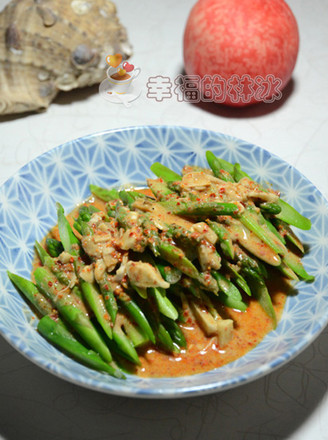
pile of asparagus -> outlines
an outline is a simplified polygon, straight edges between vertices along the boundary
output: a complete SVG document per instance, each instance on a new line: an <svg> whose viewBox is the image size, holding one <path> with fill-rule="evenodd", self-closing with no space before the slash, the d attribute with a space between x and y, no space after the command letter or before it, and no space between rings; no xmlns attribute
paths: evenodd
<svg viewBox="0 0 328 440"><path fill-rule="evenodd" d="M43 247L37 241L35 245L41 265L33 272L33 282L8 271L11 281L27 299L40 317L38 330L47 340L87 366L107 373L117 378L124 378L125 360L134 365L141 364L137 349L152 344L170 353L178 352L181 348L186 349L186 340L180 326L186 319L186 311L192 311L207 336L220 329L222 344L226 343L225 334L229 320L222 319L216 303L243 311L247 310L247 297L255 297L272 320L274 329L277 324L274 308L266 284L269 267L273 268L289 279L310 281L314 278L306 272L300 260L305 249L289 225L306 230L311 228L310 221L281 199L272 203L263 201L248 203L240 209L240 204L229 201L220 202L197 198L193 192L183 193L181 189L182 176L156 162L151 169L158 179L149 179L148 184L153 196L134 190L103 189L90 184L91 194L106 202L107 211L100 213L105 222L113 222L121 231L128 231L136 225L131 222L131 213L138 212L138 226L142 231L142 241L139 253L137 248L129 250L129 258L149 264L156 269L165 284L165 288L155 284L148 287L141 287L125 278L119 290L113 287L110 272L100 280L89 282L82 276L83 270L95 263L83 248L80 238L93 235L92 218L99 211L91 204L83 204L72 228L66 217L62 206L57 203L58 228L60 240L48 237ZM167 224L164 229L156 225L150 214L155 202L170 214L206 224L216 237L214 255L217 269L203 267L193 251L202 244L204 237L180 224ZM252 179L236 164L232 164L207 151L206 156L212 175L224 182L238 183L242 178ZM269 259L259 251L264 246L271 250ZM195 172L204 172L200 167L190 167ZM112 273L120 271L116 267Z"/></svg>

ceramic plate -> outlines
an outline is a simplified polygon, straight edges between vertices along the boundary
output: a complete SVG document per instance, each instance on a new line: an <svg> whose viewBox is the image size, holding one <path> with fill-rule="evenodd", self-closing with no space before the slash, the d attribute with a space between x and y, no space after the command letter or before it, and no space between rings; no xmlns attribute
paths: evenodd
<svg viewBox="0 0 328 440"><path fill-rule="evenodd" d="M328 273L326 265L328 254L328 210L326 201L318 190L299 172L290 165L263 149L239 139L206 130L171 126L142 126L107 131L68 142L40 156L23 167L0 187L0 241L1 245L0 284L0 332L16 349L36 364L59 377L94 390L125 396L166 398L196 395L225 390L254 380L272 371L298 354L316 338L328 322ZM206 166L205 153L207 148L230 162L238 162L255 180L272 182L274 188L280 190L284 198L298 210L312 220L312 230L297 233L309 247L309 252L304 259L305 268L317 278L311 285L301 282L297 285L298 294L288 298L282 319L277 329L269 334L256 348L240 359L218 369L198 375L178 378L146 379L130 375L124 382L87 368L67 357L45 341L35 330L37 320L7 278L6 270L30 277L34 241L41 239L56 222L55 202L59 201L68 213L87 196L89 183L109 187L131 182L143 182L151 175L149 168L154 161L159 161L179 172L185 163Z"/></svg>

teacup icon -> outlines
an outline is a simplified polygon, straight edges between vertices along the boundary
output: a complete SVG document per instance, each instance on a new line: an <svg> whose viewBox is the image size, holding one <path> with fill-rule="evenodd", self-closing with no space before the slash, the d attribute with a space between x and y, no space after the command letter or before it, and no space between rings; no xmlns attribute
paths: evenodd
<svg viewBox="0 0 328 440"><path fill-rule="evenodd" d="M142 69L138 68L134 68L133 72L129 73L126 72L122 75L118 73L116 69L109 67L107 70L107 80L112 86L114 91L119 94L123 94L127 92L132 82L132 81L138 77Z"/></svg>

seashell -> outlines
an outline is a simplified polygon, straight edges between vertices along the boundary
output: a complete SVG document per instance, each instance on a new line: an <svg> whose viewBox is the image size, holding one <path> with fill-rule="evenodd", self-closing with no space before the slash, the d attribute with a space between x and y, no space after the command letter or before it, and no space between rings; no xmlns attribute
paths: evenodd
<svg viewBox="0 0 328 440"><path fill-rule="evenodd" d="M115 4L108 0L12 0L0 14L0 114L6 114L45 110L60 90L67 91L76 88L90 86L101 82L106 74L107 67L106 55L120 53L124 59L130 58L132 51L125 28L119 22Z"/></svg>

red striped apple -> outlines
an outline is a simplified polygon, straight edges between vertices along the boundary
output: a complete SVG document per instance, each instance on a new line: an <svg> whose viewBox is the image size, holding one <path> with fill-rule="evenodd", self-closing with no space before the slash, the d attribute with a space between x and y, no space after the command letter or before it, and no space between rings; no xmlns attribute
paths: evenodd
<svg viewBox="0 0 328 440"><path fill-rule="evenodd" d="M281 97L281 92L290 79L295 65L299 48L299 36L297 22L290 8L284 0L199 0L192 9L186 24L184 35L184 58L185 72L197 85L203 101L212 101L233 106L243 106L262 101L271 102Z"/></svg>

